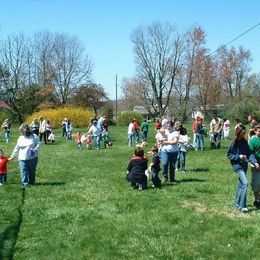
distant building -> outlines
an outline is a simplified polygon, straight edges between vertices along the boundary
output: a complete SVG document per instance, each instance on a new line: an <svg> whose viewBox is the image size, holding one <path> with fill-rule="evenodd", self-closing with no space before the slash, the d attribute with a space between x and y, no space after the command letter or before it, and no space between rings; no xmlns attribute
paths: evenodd
<svg viewBox="0 0 260 260"><path fill-rule="evenodd" d="M204 119L211 120L214 112L217 112L218 117L223 118L225 114L227 111L227 105L221 104L217 104L219 105L210 106L206 106L206 108L203 107L203 106L195 108L192 113L192 118L195 118L197 114L201 114L202 115Z"/></svg>

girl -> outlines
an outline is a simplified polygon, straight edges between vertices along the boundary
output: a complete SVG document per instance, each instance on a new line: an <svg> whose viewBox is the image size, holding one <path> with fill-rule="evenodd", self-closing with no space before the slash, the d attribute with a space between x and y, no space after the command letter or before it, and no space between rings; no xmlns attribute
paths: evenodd
<svg viewBox="0 0 260 260"><path fill-rule="evenodd" d="M77 144L77 147L80 151L81 149L81 133L79 132L77 132L76 139L77 140L75 140Z"/></svg>
<svg viewBox="0 0 260 260"><path fill-rule="evenodd" d="M134 155L130 161L127 168L127 177L126 175L127 180L131 182L131 187L136 190L139 186L139 190L142 190L147 188L147 178L145 174L145 170L146 171L148 167L148 163L147 159L144 155L144 151L142 147L138 146L135 150Z"/></svg>
<svg viewBox="0 0 260 260"><path fill-rule="evenodd" d="M247 208L246 197L248 182L246 176L248 165L248 161L250 161L254 167L259 168L259 165L254 155L250 149L247 140L245 139L246 129L245 125L239 124L235 131L235 137L233 142L230 146L228 151L227 156L231 163L233 169L238 177L238 182L237 191L235 199L235 207L239 209L242 213L246 213L250 210Z"/></svg>

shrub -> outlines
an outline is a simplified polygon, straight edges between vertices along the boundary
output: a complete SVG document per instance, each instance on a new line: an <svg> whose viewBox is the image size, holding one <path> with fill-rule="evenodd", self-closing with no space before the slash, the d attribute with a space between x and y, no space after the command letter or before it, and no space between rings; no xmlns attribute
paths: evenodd
<svg viewBox="0 0 260 260"><path fill-rule="evenodd" d="M131 120L135 118L140 125L143 120L144 119L142 115L136 112L125 112L121 114L118 118L117 124L120 125L128 125L131 121Z"/></svg>
<svg viewBox="0 0 260 260"><path fill-rule="evenodd" d="M48 109L42 110L38 112L33 113L31 116L27 117L25 121L30 124L34 118L38 118L37 119L41 116L47 120L49 120L53 128L59 128L64 118L67 118L71 120L73 127L79 128L84 127L85 127L89 124L92 113L88 110L84 108L68 107L64 107L62 108L52 109Z"/></svg>

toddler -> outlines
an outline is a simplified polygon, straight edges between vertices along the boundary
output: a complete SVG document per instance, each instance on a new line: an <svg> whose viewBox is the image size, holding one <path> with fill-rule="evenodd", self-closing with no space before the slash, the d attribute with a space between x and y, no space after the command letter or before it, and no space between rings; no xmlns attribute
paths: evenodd
<svg viewBox="0 0 260 260"><path fill-rule="evenodd" d="M9 158L4 156L4 152L3 149L0 149L0 186L2 186L4 182L5 184L7 181L7 164L10 160Z"/></svg>
<svg viewBox="0 0 260 260"><path fill-rule="evenodd" d="M152 179L152 183L153 181L154 188L161 188L161 181L158 175L159 175L160 167L160 158L158 152L159 151L157 146L154 146L151 150L153 156L152 163L151 163L149 168L151 169Z"/></svg>
<svg viewBox="0 0 260 260"><path fill-rule="evenodd" d="M77 144L77 147L80 151L81 149L81 133L79 132L77 132L76 139L75 140Z"/></svg>

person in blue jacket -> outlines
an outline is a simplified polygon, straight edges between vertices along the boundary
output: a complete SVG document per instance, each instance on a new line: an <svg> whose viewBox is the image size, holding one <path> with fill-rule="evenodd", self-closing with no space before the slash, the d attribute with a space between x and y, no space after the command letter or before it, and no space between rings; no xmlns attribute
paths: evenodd
<svg viewBox="0 0 260 260"><path fill-rule="evenodd" d="M239 209L243 213L249 212L247 205L246 198L248 183L246 176L247 169L248 167L248 162L252 167L259 168L259 165L245 138L246 131L246 127L241 124L237 126L235 132L235 136L233 141L228 150L227 157L230 161L233 169L238 177L238 182L237 191L235 199L235 207Z"/></svg>

